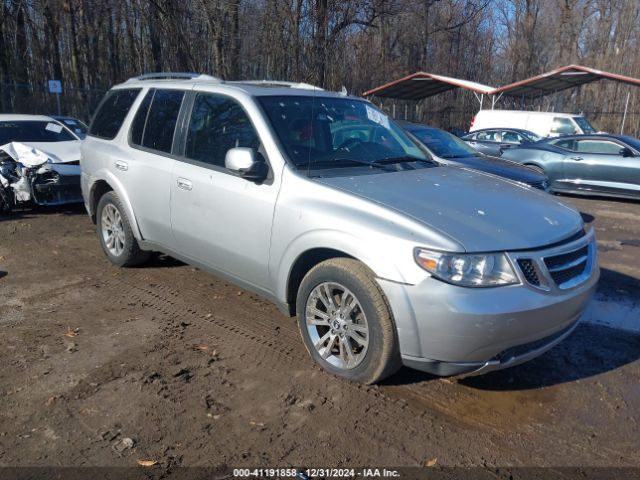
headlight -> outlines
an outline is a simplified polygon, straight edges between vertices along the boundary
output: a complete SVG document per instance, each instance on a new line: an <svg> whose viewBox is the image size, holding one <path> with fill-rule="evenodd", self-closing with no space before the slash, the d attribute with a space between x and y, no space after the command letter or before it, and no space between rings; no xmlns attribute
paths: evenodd
<svg viewBox="0 0 640 480"><path fill-rule="evenodd" d="M494 254L467 254L445 253L415 248L415 260L423 268L439 279L448 283L468 287L484 287L501 286L515 284L519 282L515 273L505 254L500 253Z"/></svg>

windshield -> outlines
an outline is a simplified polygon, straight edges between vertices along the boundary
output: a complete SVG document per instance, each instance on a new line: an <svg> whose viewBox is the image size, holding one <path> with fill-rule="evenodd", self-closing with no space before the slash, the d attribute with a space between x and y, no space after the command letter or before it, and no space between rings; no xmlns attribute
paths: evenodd
<svg viewBox="0 0 640 480"><path fill-rule="evenodd" d="M80 138L83 139L85 138L88 130L88 127L81 121L77 119L68 117L63 118L59 118L59 122L60 121Z"/></svg>
<svg viewBox="0 0 640 480"><path fill-rule="evenodd" d="M258 98L288 156L297 168L325 168L372 164L399 161L413 162L418 161L430 161L424 152L386 115L367 102L352 99L305 96L266 96Z"/></svg>
<svg viewBox="0 0 640 480"><path fill-rule="evenodd" d="M409 128L408 130L419 140L428 147L429 150L439 157L444 158L462 158L472 156L477 156L478 152L461 139L445 131L433 128Z"/></svg>
<svg viewBox="0 0 640 480"><path fill-rule="evenodd" d="M596 131L585 117L578 116L580 117L573 117L573 119L578 125L580 127L584 134L591 134L596 132Z"/></svg>
<svg viewBox="0 0 640 480"><path fill-rule="evenodd" d="M0 124L0 146L12 142L53 142L72 141L77 140L57 122L37 121L2 121Z"/></svg>

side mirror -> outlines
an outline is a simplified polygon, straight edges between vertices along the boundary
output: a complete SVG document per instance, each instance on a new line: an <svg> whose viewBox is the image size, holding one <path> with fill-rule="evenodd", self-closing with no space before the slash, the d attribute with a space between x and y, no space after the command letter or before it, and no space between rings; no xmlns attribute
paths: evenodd
<svg viewBox="0 0 640 480"><path fill-rule="evenodd" d="M267 165L261 154L254 149L242 147L236 147L227 151L225 158L225 168L237 176L256 182L261 182L267 177L268 171Z"/></svg>
<svg viewBox="0 0 640 480"><path fill-rule="evenodd" d="M626 147L620 149L619 154L623 157L632 157L634 156L632 150Z"/></svg>

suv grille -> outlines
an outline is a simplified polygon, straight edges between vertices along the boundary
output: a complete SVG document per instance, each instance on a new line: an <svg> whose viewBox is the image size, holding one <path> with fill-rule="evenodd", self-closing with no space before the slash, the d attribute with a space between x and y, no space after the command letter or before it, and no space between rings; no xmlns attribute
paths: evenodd
<svg viewBox="0 0 640 480"><path fill-rule="evenodd" d="M528 283L535 286L539 286L540 282L538 276L534 267L533 261L530 259L520 259L517 261L520 268Z"/></svg>
<svg viewBox="0 0 640 480"><path fill-rule="evenodd" d="M567 252L546 257L533 254L529 259L525 257L516 259L517 264L526 282L533 286L547 290L552 282L561 289L570 287L569 282L579 277L585 273L589 264L590 245L583 245Z"/></svg>
<svg viewBox="0 0 640 480"><path fill-rule="evenodd" d="M577 250L563 254L545 258L544 261L554 282L560 287L565 283L582 274L586 267L589 253L588 246L585 245Z"/></svg>

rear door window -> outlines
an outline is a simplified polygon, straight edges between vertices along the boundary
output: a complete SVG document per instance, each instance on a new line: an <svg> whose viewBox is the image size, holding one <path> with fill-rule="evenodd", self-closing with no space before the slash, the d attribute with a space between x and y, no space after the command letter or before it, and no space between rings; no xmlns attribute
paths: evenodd
<svg viewBox="0 0 640 480"><path fill-rule="evenodd" d="M185 94L182 90L155 89L148 92L139 109L133 122L131 132L131 143L148 149L165 153L171 153L177 120Z"/></svg>
<svg viewBox="0 0 640 480"><path fill-rule="evenodd" d="M94 117L89 130L89 135L100 138L111 140L117 135L124 121L139 93L141 89L120 89L113 90L108 93L98 109Z"/></svg>

